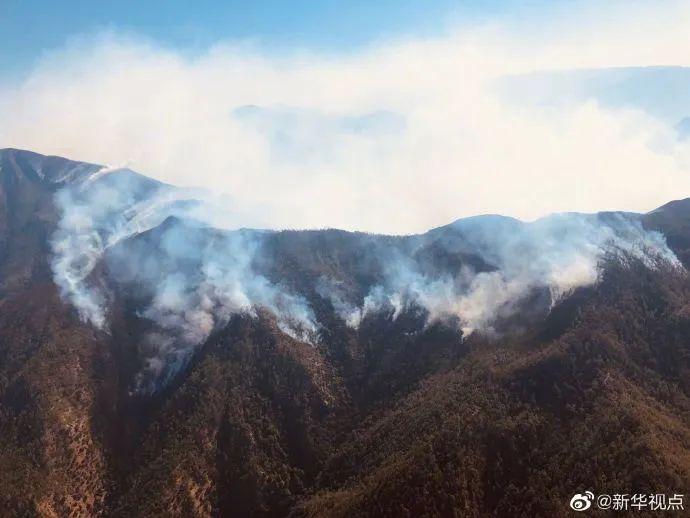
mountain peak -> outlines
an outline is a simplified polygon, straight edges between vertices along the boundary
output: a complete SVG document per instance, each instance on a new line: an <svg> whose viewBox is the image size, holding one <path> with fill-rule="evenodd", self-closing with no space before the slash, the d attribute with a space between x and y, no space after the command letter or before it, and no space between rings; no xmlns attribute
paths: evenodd
<svg viewBox="0 0 690 518"><path fill-rule="evenodd" d="M12 148L0 149L0 170L38 182L57 185L81 181L89 177L105 167L97 164L75 161L59 156L44 155L31 151Z"/></svg>
<svg viewBox="0 0 690 518"><path fill-rule="evenodd" d="M683 199L673 200L649 212L648 215L663 213L678 215L687 215L690 211L690 198L685 198Z"/></svg>

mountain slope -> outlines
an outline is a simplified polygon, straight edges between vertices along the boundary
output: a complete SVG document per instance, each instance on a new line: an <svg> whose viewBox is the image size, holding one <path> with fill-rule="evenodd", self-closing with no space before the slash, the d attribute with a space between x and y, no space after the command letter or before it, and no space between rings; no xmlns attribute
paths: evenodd
<svg viewBox="0 0 690 518"><path fill-rule="evenodd" d="M665 235L670 247L673 249L679 259L687 266L690 264L690 199L672 201L650 212L643 217L644 224L649 228L661 231Z"/></svg>
<svg viewBox="0 0 690 518"><path fill-rule="evenodd" d="M172 188L123 169L98 176L101 167L17 150L0 150L0 508L15 516L567 516L573 493L687 493L690 475L690 282L685 269L665 256L639 254L634 247L600 257L597 281L556 292L540 276L559 274L558 281L582 278L580 269L553 269L543 256L583 258L578 247L639 235L638 224L661 232L686 266L690 237L688 200L672 203L645 215L611 214L548 219L534 225L496 216L465 219L418 236L395 237L337 231L227 231L181 216L191 203ZM119 205L109 206L99 198L95 234L109 245L77 285L88 294L100 289L108 325L101 328L86 320L55 280L55 236L71 230L64 220L64 191L77 206L89 208L94 192L118 197ZM471 329L460 318L482 298L466 297L464 304L452 305L481 280L479 293L490 298L510 288L516 297L491 307L491 327ZM150 207L153 198L173 214L146 222L131 207ZM399 300L392 289L410 289L414 298ZM259 301L255 308L239 304L239 294ZM205 335L197 332L211 314L215 319ZM78 255L66 271L72 275L81 264ZM432 317L449 306L459 314ZM573 241L562 247L564 227ZM516 250L526 259L514 263Z"/></svg>
<svg viewBox="0 0 690 518"><path fill-rule="evenodd" d="M320 491L301 505L299 516L443 516L458 513L463 516L566 515L564 504L574 492L588 488L607 493L644 492L656 492L660 488L687 487L690 470L690 449L688 373L687 321L688 280L684 274L667 270L650 277L640 264L631 269L615 264L570 329L558 340L545 344L521 343L478 344L466 360L448 372L428 378L418 390L356 431L329 460L319 480Z"/></svg>
<svg viewBox="0 0 690 518"><path fill-rule="evenodd" d="M91 328L80 323L69 306L62 301L52 280L49 240L59 217L52 202L54 193L60 185L92 174L101 167L17 150L1 150L0 157L0 438L2 453L0 457L0 507L16 515L86 515L100 511L106 493L107 469L102 438L102 426L108 414L102 403L108 376L109 350Z"/></svg>

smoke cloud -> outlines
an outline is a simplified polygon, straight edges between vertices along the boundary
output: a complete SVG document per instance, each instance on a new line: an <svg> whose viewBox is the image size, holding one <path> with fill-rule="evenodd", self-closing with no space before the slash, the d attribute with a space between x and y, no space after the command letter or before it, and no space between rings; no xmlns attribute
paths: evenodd
<svg viewBox="0 0 690 518"><path fill-rule="evenodd" d="M224 193L231 199L238 225L255 228L337 228L388 233L418 233L463 216L493 212L531 220L558 211L647 210L690 193L690 140L678 138L677 124L690 114L687 96L668 95L668 80L652 80L655 70L636 75L630 70L624 91L614 82L596 80L615 67L688 66L690 13L686 2L608 2L605 16L585 2L566 10L543 7L540 19L508 18L459 27L436 37L377 42L364 49L327 54L291 48L280 53L241 42L221 42L197 54L166 47L145 38L113 32L78 38L45 54L26 77L0 83L0 144L101 163L124 164L172 184ZM547 73L521 86L506 80L536 71L562 71L554 82ZM589 74L568 76L568 70L591 68ZM682 91L682 83L673 82L674 93Z"/></svg>
<svg viewBox="0 0 690 518"><path fill-rule="evenodd" d="M635 214L615 213L592 215L572 213L551 215L531 223L498 216L468 218L424 235L422 246L440 244L444 252L461 255L475 254L491 267L490 271L479 271L464 263L455 275L446 271L438 271L433 274L424 273L419 262L399 255L387 258L383 283L374 287L364 300L361 308L351 308L335 291L334 308L349 325L356 327L366 314L387 306L393 309L394 319L408 306L414 303L428 311L428 320L433 321L451 316L459 318L467 335L477 329L488 334L495 333L494 324L518 312L527 298L537 290L547 290L549 308L577 288L592 285L597 281L601 261L606 254L622 254L640 259L652 267L657 259L677 265L678 261L660 233L644 230Z"/></svg>
<svg viewBox="0 0 690 518"><path fill-rule="evenodd" d="M282 265L281 249L267 245L279 233L265 230L232 230L235 214L228 206L204 191L178 188L149 179L128 169L102 169L84 180L72 182L54 196L62 217L52 238L54 278L63 296L75 306L83 320L108 333L113 304L124 304L144 323L139 346L146 364L137 379L135 390L152 391L168 382L192 356L196 348L239 313L255 316L262 310L273 316L279 330L297 340L317 345L322 327L316 316L315 296L329 301L337 316L356 333L364 319L387 314L393 321L409 309L422 308L427 323L451 318L460 323L466 336L476 329L490 335L498 332L497 323L538 303L528 298L539 292L546 295L544 312L574 289L596 283L601 258L611 251L625 253L654 264L655 257L678 263L659 233L643 230L638 215L622 213L582 214L556 214L528 223L502 216L483 216L463 219L421 235L391 237L352 233L352 240L320 242L316 260L306 252L295 260L304 262L304 271L279 268L270 276L271 265ZM330 266L326 257L351 252L353 248L364 250L349 267ZM289 280L293 272L300 276L297 283Z"/></svg>
<svg viewBox="0 0 690 518"><path fill-rule="evenodd" d="M261 231L231 231L210 227L212 223L228 219L230 213L214 204L213 196L203 192L177 188L156 182L129 170L104 168L85 181L68 185L56 193L55 199L62 216L52 239L54 278L63 296L75 306L83 320L104 331L109 332L109 309L115 296L99 276L98 268L107 267L109 283L134 291L139 297L138 316L153 323L155 327L142 338L147 357L147 367L140 377L140 390L152 390L175 374L189 358L195 347L204 342L213 331L225 325L233 314L242 313L254 315L259 307L276 315L278 328L293 338L311 342L316 334L317 326L312 311L301 296L290 293L253 270L252 263L261 239Z"/></svg>

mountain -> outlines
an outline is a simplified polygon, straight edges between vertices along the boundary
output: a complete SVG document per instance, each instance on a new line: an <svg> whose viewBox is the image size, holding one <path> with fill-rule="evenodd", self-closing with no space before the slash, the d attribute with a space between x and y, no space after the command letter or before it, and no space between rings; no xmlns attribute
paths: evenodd
<svg viewBox="0 0 690 518"><path fill-rule="evenodd" d="M644 218L645 225L652 229L658 230L664 233L669 244L681 261L687 266L690 262L690 199L672 201L647 214Z"/></svg>
<svg viewBox="0 0 690 518"><path fill-rule="evenodd" d="M8 516L293 516L568 516L574 493L686 493L690 480L690 278L690 200L674 201L649 213L562 214L529 223L499 216L466 218L417 236L387 236L331 230L286 231L216 228L204 202L187 192L130 172L7 148L0 151L0 506Z"/></svg>

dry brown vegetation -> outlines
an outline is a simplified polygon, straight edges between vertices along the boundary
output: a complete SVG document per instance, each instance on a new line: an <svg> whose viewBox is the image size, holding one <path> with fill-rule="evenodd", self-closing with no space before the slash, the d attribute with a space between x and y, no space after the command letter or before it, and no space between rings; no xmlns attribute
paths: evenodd
<svg viewBox="0 0 690 518"><path fill-rule="evenodd" d="M278 234L270 244L279 260L263 267L307 293L324 328L319 345L304 344L281 333L270 313L255 318L239 315L204 344L183 371L163 390L150 397L129 393L139 367L136 317L121 293L112 312L113 334L100 333L83 324L58 295L50 279L45 240L54 221L48 202L50 191L3 162L0 177L0 303L0 516L236 516L240 517L567 516L570 496L585 490L610 493L686 493L690 483L690 281L684 269L660 262L655 268L622 257L608 257L597 287L572 293L544 319L531 322L528 329L491 340L478 334L464 339L454 321L427 326L415 307L394 320L385 312L369 317L357 331L343 325L328 302L310 292L308 279L322 271L350 277L346 288L355 292L368 282L366 250L377 237L332 231ZM687 207L674 207L673 233L685 232L676 219L690 217ZM10 202L19 193L32 200L18 212ZM648 225L663 229L669 223L657 215Z"/></svg>

